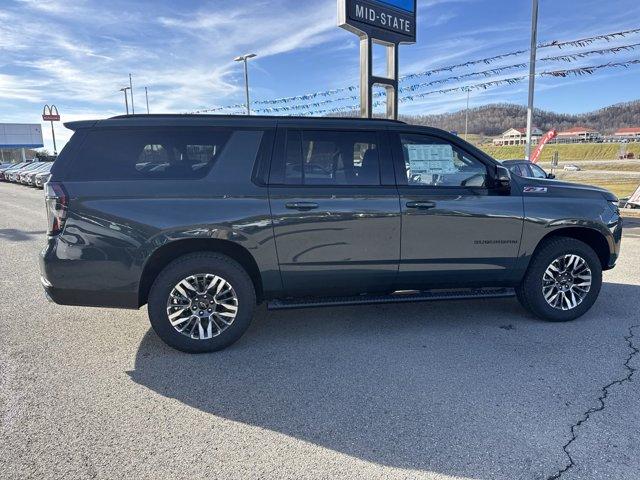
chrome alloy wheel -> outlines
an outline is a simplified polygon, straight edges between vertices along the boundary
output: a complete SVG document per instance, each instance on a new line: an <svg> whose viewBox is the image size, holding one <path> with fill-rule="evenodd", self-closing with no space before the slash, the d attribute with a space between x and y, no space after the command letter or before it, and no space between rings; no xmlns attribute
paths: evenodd
<svg viewBox="0 0 640 480"><path fill-rule="evenodd" d="M572 310L581 304L587 295L591 288L592 282L592 273L585 259L575 254L567 254L557 258L549 265L544 273L542 290L545 299L550 306L556 309L563 310Z"/></svg>
<svg viewBox="0 0 640 480"><path fill-rule="evenodd" d="M224 278L211 274L197 274L183 279L172 289L167 302L167 313L169 321L176 331L193 339L200 340L206 340L218 336L231 326L237 316L238 308L238 298L233 288Z"/></svg>

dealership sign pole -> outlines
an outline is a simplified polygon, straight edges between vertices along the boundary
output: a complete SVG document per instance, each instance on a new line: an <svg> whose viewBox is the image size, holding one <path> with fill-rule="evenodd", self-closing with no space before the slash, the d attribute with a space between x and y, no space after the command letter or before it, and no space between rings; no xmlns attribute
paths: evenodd
<svg viewBox="0 0 640 480"><path fill-rule="evenodd" d="M48 106L50 105L45 105L43 109L43 113L42 115L43 121L50 121L51 123L52 137L53 139L54 155L57 155L57 149L55 137L55 132L53 124L54 121L60 121L60 116L57 107L54 105Z"/></svg>
<svg viewBox="0 0 640 480"><path fill-rule="evenodd" d="M338 0L338 26L358 35L360 39L360 67L361 117L371 118L373 113L373 88L378 85L385 87L387 94L387 118L398 119L398 92L399 64L398 53L400 44L412 44L416 42L416 20L417 0ZM373 72L373 44L385 46L386 58L386 76L376 76Z"/></svg>

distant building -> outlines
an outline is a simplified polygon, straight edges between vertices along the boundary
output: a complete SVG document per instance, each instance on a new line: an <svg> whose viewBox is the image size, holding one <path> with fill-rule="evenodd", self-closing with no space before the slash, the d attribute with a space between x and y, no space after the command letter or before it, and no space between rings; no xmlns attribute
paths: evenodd
<svg viewBox="0 0 640 480"><path fill-rule="evenodd" d="M0 123L0 162L11 161L25 160L26 156L26 149L43 147L42 129L40 124L22 124Z"/></svg>
<svg viewBox="0 0 640 480"><path fill-rule="evenodd" d="M526 128L511 128L506 131L499 137L493 138L493 143L495 146L518 145L526 145ZM533 145L537 144L539 139L542 137L543 133L538 127L532 127L532 143Z"/></svg>
<svg viewBox="0 0 640 480"><path fill-rule="evenodd" d="M640 127L631 127L627 128L621 128L617 130L614 134L614 136L618 141L625 140L632 142L640 142Z"/></svg>
<svg viewBox="0 0 640 480"><path fill-rule="evenodd" d="M590 143L602 141L602 135L594 129L587 127L575 127L568 130L559 132L555 140L555 143Z"/></svg>

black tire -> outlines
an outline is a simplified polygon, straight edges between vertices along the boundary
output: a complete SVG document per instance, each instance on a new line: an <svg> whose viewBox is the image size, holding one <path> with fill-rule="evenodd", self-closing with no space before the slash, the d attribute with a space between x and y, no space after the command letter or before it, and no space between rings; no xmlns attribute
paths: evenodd
<svg viewBox="0 0 640 480"><path fill-rule="evenodd" d="M558 237L543 241L532 259L528 269L522 282L516 289L517 297L523 307L538 317L549 321L558 322L571 321L585 314L594 304L599 294L602 283L602 266L599 258L593 249L588 245L576 239L565 237ZM543 293L543 276L548 266L556 259L566 254L575 254L583 258L591 271L591 288L579 305L569 310L562 310L551 306L546 300Z"/></svg>
<svg viewBox="0 0 640 480"><path fill-rule="evenodd" d="M151 289L148 300L148 314L152 327L159 337L168 345L178 350L189 353L204 353L217 351L223 349L237 341L245 332L250 325L256 306L256 296L253 282L245 270L234 260L224 255L206 252L185 255L178 258L164 268L155 280ZM230 326L217 336L207 339L194 339L178 331L171 325L167 311L167 301L174 287L182 280L192 275L213 274L226 280L233 288L237 297L238 304L236 316Z"/></svg>

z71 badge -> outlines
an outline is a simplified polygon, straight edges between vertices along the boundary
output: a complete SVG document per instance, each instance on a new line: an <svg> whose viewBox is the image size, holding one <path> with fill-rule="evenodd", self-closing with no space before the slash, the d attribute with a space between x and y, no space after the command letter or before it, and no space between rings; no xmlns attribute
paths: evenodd
<svg viewBox="0 0 640 480"><path fill-rule="evenodd" d="M547 193L547 187L539 187L529 186L525 186L523 190L524 193Z"/></svg>

